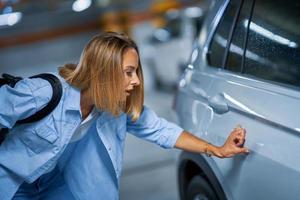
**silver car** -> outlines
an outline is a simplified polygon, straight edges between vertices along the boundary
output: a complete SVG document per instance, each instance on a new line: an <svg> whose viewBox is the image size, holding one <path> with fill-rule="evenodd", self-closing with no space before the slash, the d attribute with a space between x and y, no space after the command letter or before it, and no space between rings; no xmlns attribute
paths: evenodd
<svg viewBox="0 0 300 200"><path fill-rule="evenodd" d="M208 199L259 200L274 199L279 200L300 198L300 161L298 153L300 146L300 14L300 5L298 1L286 0L269 1L265 0L221 0L212 2L198 39L197 46L193 51L188 65L178 84L178 92L175 99L175 108L179 122L185 129L210 142L217 145L222 145L231 130L238 124L245 128L247 132L245 145L250 149L250 154L237 156L229 159L221 159L214 157L206 157L205 155L182 152L178 161L178 176L181 199Z"/></svg>
<svg viewBox="0 0 300 200"><path fill-rule="evenodd" d="M205 13L202 7L187 7L180 10L172 9L168 10L164 16L166 23L164 27L154 29L152 33L148 39L148 45L152 47L152 54L144 59L144 61L149 63L153 70L156 82L156 86L164 88L171 88L173 89L177 82L180 74L182 73L182 65L186 65L188 57L192 50L192 46L196 36L199 32L202 23L202 19ZM147 53L149 54L149 50ZM142 44L144 46L146 45Z"/></svg>

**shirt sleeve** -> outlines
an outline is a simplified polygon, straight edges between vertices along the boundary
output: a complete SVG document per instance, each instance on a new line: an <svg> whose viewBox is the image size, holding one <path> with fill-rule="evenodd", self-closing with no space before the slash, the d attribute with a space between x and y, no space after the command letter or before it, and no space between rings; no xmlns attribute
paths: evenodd
<svg viewBox="0 0 300 200"><path fill-rule="evenodd" d="M26 78L17 83L14 88L7 85L3 85L0 89L0 128L12 128L17 121L28 117L32 115L47 105L51 98L53 93L52 88L49 82L43 79L39 78L30 79Z"/></svg>
<svg viewBox="0 0 300 200"><path fill-rule="evenodd" d="M181 133L182 133L183 129L177 125L157 116L152 110L145 106L144 107L140 117L137 121L133 122L129 116L127 116L127 131L132 134L138 137L155 143L159 145L164 148L173 148L177 140Z"/></svg>

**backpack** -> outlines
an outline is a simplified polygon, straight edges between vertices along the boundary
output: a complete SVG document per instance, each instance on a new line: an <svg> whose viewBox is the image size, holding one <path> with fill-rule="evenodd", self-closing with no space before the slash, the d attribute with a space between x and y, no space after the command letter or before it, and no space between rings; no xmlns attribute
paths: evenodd
<svg viewBox="0 0 300 200"><path fill-rule="evenodd" d="M38 111L34 114L24 119L17 121L16 124L22 124L35 122L40 120L45 117L53 111L56 107L60 101L62 94L62 86L60 81L55 75L47 73L43 73L41 74L35 75L28 78L41 78L49 82L51 85L53 92L52 98L44 108ZM7 74L2 74L2 79L0 76L0 88L4 85L9 85L10 87L14 87L17 82L23 79L21 78L23 77L18 77ZM10 129L6 128L3 128L1 129L0 130L0 145L1 145Z"/></svg>

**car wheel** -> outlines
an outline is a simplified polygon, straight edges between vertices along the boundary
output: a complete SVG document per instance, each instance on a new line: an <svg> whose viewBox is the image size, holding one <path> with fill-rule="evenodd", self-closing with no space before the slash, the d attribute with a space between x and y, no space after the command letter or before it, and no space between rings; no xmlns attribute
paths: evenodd
<svg viewBox="0 0 300 200"><path fill-rule="evenodd" d="M199 175L193 177L188 186L187 191L187 200L218 200L217 196L209 183L206 179Z"/></svg>

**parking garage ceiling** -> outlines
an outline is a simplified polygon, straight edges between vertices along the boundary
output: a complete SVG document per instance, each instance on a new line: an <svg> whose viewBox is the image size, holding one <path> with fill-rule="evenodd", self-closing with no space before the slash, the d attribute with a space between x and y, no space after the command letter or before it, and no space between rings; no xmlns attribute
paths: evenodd
<svg viewBox="0 0 300 200"><path fill-rule="evenodd" d="M181 2L177 0L99 0L0 0L0 48L26 43L46 38L56 37L60 35L71 34L82 31L87 31L96 29L100 31L103 21L103 15L108 13L125 12L145 11L155 3L161 3L166 2L170 4ZM195 2L195 0L184 0L183 2Z"/></svg>

